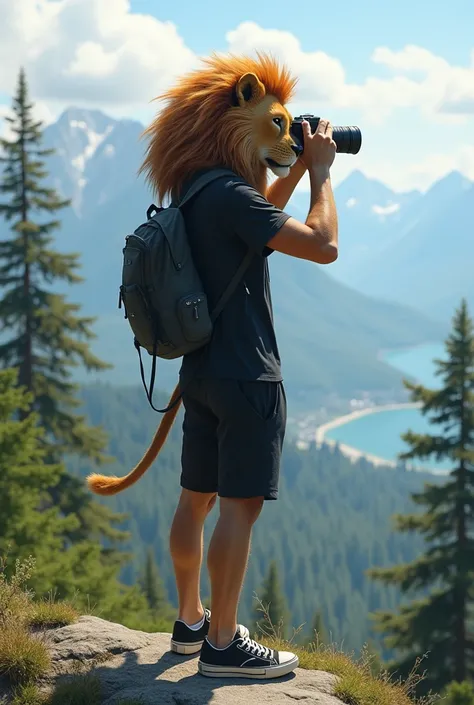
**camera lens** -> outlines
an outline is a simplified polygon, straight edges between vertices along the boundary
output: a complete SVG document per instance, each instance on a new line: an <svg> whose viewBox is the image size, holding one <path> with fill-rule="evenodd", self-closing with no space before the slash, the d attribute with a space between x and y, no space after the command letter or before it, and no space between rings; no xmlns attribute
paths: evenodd
<svg viewBox="0 0 474 705"><path fill-rule="evenodd" d="M333 139L336 144L338 153L356 154L360 151L362 139L361 130L355 126L335 126L333 129Z"/></svg>

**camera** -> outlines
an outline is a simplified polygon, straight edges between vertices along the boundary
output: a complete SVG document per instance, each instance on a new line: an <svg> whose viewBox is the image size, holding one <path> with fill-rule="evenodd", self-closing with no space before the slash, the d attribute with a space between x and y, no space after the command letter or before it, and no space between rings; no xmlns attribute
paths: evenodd
<svg viewBox="0 0 474 705"><path fill-rule="evenodd" d="M360 129L355 126L333 126L333 139L336 145L338 153L357 154L361 147L362 137ZM303 149L304 141L302 123L305 119L310 125L313 134L319 125L320 118L310 114L295 117L290 128L290 133L295 142Z"/></svg>

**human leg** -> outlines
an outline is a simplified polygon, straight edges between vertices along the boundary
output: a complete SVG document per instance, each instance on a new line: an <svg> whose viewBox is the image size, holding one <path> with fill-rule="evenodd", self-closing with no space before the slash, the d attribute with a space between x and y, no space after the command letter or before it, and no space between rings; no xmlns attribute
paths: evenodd
<svg viewBox="0 0 474 705"><path fill-rule="evenodd" d="M170 647L178 653L189 654L198 651L209 628L209 611L203 609L200 596L200 576L203 553L203 528L205 519L215 504L217 488L217 461L216 420L206 407L202 395L202 381L195 381L183 396L185 411L183 426L182 466L181 481L182 491L174 517L170 533L170 549L177 587L179 607L178 618L175 623Z"/></svg>
<svg viewBox="0 0 474 705"><path fill-rule="evenodd" d="M200 576L203 553L203 533L204 521L215 504L216 498L216 493L200 493L183 489L174 517L170 534L170 550L174 568L177 588L179 609L177 618L189 625L193 625L201 620L204 614L200 596Z"/></svg>
<svg viewBox="0 0 474 705"><path fill-rule="evenodd" d="M286 400L281 383L245 383L221 380L210 397L211 407L219 419L218 440L220 515L208 551L208 566L211 583L212 611L209 633L203 643L198 669L203 675L266 678L280 677L298 666L298 658L293 654L271 650L252 640L246 627L237 624L237 610L248 559L252 528L260 513L264 501L277 499L280 459L286 423Z"/></svg>
<svg viewBox="0 0 474 705"><path fill-rule="evenodd" d="M212 615L209 636L210 642L220 649L232 641L237 628L237 617L238 605L248 560L252 528L259 515L263 505L263 498L258 497L247 499L221 498L220 503L220 515L209 546L207 562L211 584L211 593Z"/></svg>

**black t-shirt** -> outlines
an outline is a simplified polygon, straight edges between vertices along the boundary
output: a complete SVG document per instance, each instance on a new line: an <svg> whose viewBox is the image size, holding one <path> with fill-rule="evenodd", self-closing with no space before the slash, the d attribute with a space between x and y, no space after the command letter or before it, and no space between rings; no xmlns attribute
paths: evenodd
<svg viewBox="0 0 474 705"><path fill-rule="evenodd" d="M215 323L212 339L206 346L184 357L180 374L182 385L191 378L222 378L255 381L282 381L279 353L275 334L267 257L273 251L266 245L290 216L271 204L255 189L238 175L219 177L198 193L184 209L186 227L193 258L208 298L208 308L212 311L250 247L256 254Z"/></svg>

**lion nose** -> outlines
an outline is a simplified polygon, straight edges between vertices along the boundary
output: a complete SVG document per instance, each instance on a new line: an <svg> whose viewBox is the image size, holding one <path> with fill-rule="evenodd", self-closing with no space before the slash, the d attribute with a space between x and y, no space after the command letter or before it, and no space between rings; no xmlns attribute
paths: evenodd
<svg viewBox="0 0 474 705"><path fill-rule="evenodd" d="M302 146L298 144L293 144L295 145L291 145L291 149L293 150L296 155L296 156L300 156L303 151L303 147Z"/></svg>

